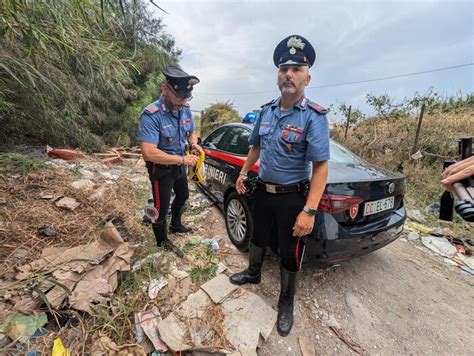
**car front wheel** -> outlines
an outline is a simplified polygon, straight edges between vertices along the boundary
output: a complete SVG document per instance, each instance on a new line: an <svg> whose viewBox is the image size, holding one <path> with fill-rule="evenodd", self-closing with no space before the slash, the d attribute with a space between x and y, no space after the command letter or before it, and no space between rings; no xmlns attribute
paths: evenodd
<svg viewBox="0 0 474 356"><path fill-rule="evenodd" d="M248 250L248 244L251 237L253 228L250 210L247 203L240 195L233 191L226 200L224 208L227 232L229 237L232 242L239 250L244 251Z"/></svg>

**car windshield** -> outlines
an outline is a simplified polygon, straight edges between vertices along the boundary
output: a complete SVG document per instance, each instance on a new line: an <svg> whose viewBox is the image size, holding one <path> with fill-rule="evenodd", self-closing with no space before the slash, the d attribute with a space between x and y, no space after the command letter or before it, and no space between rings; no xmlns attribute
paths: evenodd
<svg viewBox="0 0 474 356"><path fill-rule="evenodd" d="M360 158L343 147L339 144L331 140L330 143L330 157L331 155L330 162L345 163L361 163L363 162Z"/></svg>

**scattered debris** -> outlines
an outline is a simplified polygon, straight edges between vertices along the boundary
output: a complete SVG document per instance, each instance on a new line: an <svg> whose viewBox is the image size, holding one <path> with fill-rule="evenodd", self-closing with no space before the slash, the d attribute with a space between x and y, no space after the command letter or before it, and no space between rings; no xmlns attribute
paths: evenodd
<svg viewBox="0 0 474 356"><path fill-rule="evenodd" d="M56 202L56 206L60 207L58 208L63 208L70 211L74 211L76 208L80 206L80 201L79 203L76 199L68 197L64 197L62 198Z"/></svg>
<svg viewBox="0 0 474 356"><path fill-rule="evenodd" d="M108 337L103 335L96 339L92 346L91 355L106 356L121 356L125 355L130 356L146 356L146 352L142 346L137 344L127 344L119 346L115 343Z"/></svg>
<svg viewBox="0 0 474 356"><path fill-rule="evenodd" d="M125 271L130 269L130 261L134 248L124 241L113 225L109 223L98 239L87 245L82 245L71 248L59 247L48 247L44 249L40 259L18 268L20 272L16 276L16 280L27 282L32 279L36 280L37 288L52 307L58 307L68 298L70 307L92 313L91 304L108 301L110 295L117 287L117 275L119 271ZM47 302L41 298L32 296L21 300L17 300L15 306L18 311L39 306L43 302Z"/></svg>
<svg viewBox="0 0 474 356"><path fill-rule="evenodd" d="M426 220L422 213L417 209L408 209L407 211L407 215L410 220L415 221L422 224L426 222Z"/></svg>
<svg viewBox="0 0 474 356"><path fill-rule="evenodd" d="M158 329L159 322L161 321L161 316L157 307L155 305L151 310L136 313L136 321L137 335L143 335L137 341L141 343L145 341L145 335L151 342L155 351L166 352L168 349L167 345L160 339L160 335Z"/></svg>
<svg viewBox="0 0 474 356"><path fill-rule="evenodd" d="M335 327L330 327L330 329L334 332L336 336L354 351L358 354L362 355L366 355L368 354L366 350L362 347L353 341L342 332L342 330Z"/></svg>
<svg viewBox="0 0 474 356"><path fill-rule="evenodd" d="M432 229L428 227L417 223L409 222L405 224L405 229L406 229L410 231L416 231L423 234L430 234L432 230Z"/></svg>
<svg viewBox="0 0 474 356"><path fill-rule="evenodd" d="M47 147L47 152L48 156L55 158L58 158L66 160L73 160L81 158L84 158L84 154L80 152L75 150L65 149L54 148L54 149L48 146Z"/></svg>
<svg viewBox="0 0 474 356"><path fill-rule="evenodd" d="M195 293L190 295L185 302L181 305L159 324L159 330L163 340L173 351L177 352L191 349L212 352L218 351L227 352L234 350L255 350L259 345L260 335L266 341L276 321L276 312L265 303L260 297L241 288L231 284L226 276L220 275L205 284ZM215 304L205 290L210 291L214 299L220 301ZM219 283L219 291L214 289Z"/></svg>
<svg viewBox="0 0 474 356"><path fill-rule="evenodd" d="M315 347L313 342L310 338L299 336L298 335L298 340L302 355L303 356L316 356L316 352Z"/></svg>
<svg viewBox="0 0 474 356"><path fill-rule="evenodd" d="M38 229L38 235L41 236L52 237L56 237L57 235L57 231L51 227L47 226L44 226Z"/></svg>
<svg viewBox="0 0 474 356"><path fill-rule="evenodd" d="M215 251L219 250L219 244L217 240L213 239L204 239L200 241L202 244L211 246L212 250Z"/></svg>
<svg viewBox="0 0 474 356"><path fill-rule="evenodd" d="M148 295L150 299L155 299L157 296L159 291L168 284L168 282L167 278L166 278L162 276L162 277L154 279L151 280L149 285L148 288Z"/></svg>
<svg viewBox="0 0 474 356"><path fill-rule="evenodd" d="M418 240L420 236L418 232L412 231L408 233L407 238L408 241L413 241Z"/></svg>
<svg viewBox="0 0 474 356"><path fill-rule="evenodd" d="M430 235L428 236L422 236L421 240L424 245L431 250L436 253L445 257L449 257L450 258L456 255L457 251L455 247L449 242L449 240L444 237L439 237Z"/></svg>
<svg viewBox="0 0 474 356"><path fill-rule="evenodd" d="M68 356L70 355L70 351L66 348L64 346L61 339L60 338L56 338L54 341L53 347L52 351L51 356Z"/></svg>
<svg viewBox="0 0 474 356"><path fill-rule="evenodd" d="M425 210L428 213L439 213L440 209L440 203L438 202L433 202L433 203L426 207Z"/></svg>
<svg viewBox="0 0 474 356"><path fill-rule="evenodd" d="M36 315L25 315L21 313L16 313L12 315L8 321L5 331L6 335L10 337L13 340L17 340L23 342L27 342L28 338L35 334L36 331L47 323L47 315L43 312Z"/></svg>
<svg viewBox="0 0 474 356"><path fill-rule="evenodd" d="M412 155L411 156L412 159L414 160L418 160L424 157L423 156L423 155L419 149L417 152Z"/></svg>
<svg viewBox="0 0 474 356"><path fill-rule="evenodd" d="M79 179L81 180L74 181L71 185L72 188L80 190L86 190L91 189L94 187L94 183L89 179Z"/></svg>

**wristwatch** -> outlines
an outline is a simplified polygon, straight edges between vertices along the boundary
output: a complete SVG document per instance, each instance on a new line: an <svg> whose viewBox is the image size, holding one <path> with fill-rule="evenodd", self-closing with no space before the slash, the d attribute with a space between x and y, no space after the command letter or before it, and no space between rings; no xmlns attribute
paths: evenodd
<svg viewBox="0 0 474 356"><path fill-rule="evenodd" d="M312 216L316 216L317 214L317 209L310 208L305 205L303 208L303 211L308 214Z"/></svg>

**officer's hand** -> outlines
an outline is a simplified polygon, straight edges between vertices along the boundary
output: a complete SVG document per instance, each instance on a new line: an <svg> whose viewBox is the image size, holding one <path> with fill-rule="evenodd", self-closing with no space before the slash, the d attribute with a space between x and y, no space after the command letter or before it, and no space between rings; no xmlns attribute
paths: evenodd
<svg viewBox="0 0 474 356"><path fill-rule="evenodd" d="M184 156L184 162L183 160L184 165L189 166L195 166L197 163L199 159L197 156L191 154L189 155Z"/></svg>
<svg viewBox="0 0 474 356"><path fill-rule="evenodd" d="M244 177L241 175L240 174L236 182L236 189L239 194L244 194L247 190L244 184Z"/></svg>
<svg viewBox="0 0 474 356"><path fill-rule="evenodd" d="M197 144L193 144L192 149L192 150L196 150L200 152L204 151L203 150L201 146Z"/></svg>
<svg viewBox="0 0 474 356"><path fill-rule="evenodd" d="M314 225L315 221L315 217L308 214L302 211L298 216L296 220L295 224L293 228L293 236L298 237L300 237L308 235L312 232Z"/></svg>
<svg viewBox="0 0 474 356"><path fill-rule="evenodd" d="M452 184L458 181L474 176L474 155L468 158L458 162L450 166L443 172L442 176L443 180L441 182L445 190L452 191Z"/></svg>

